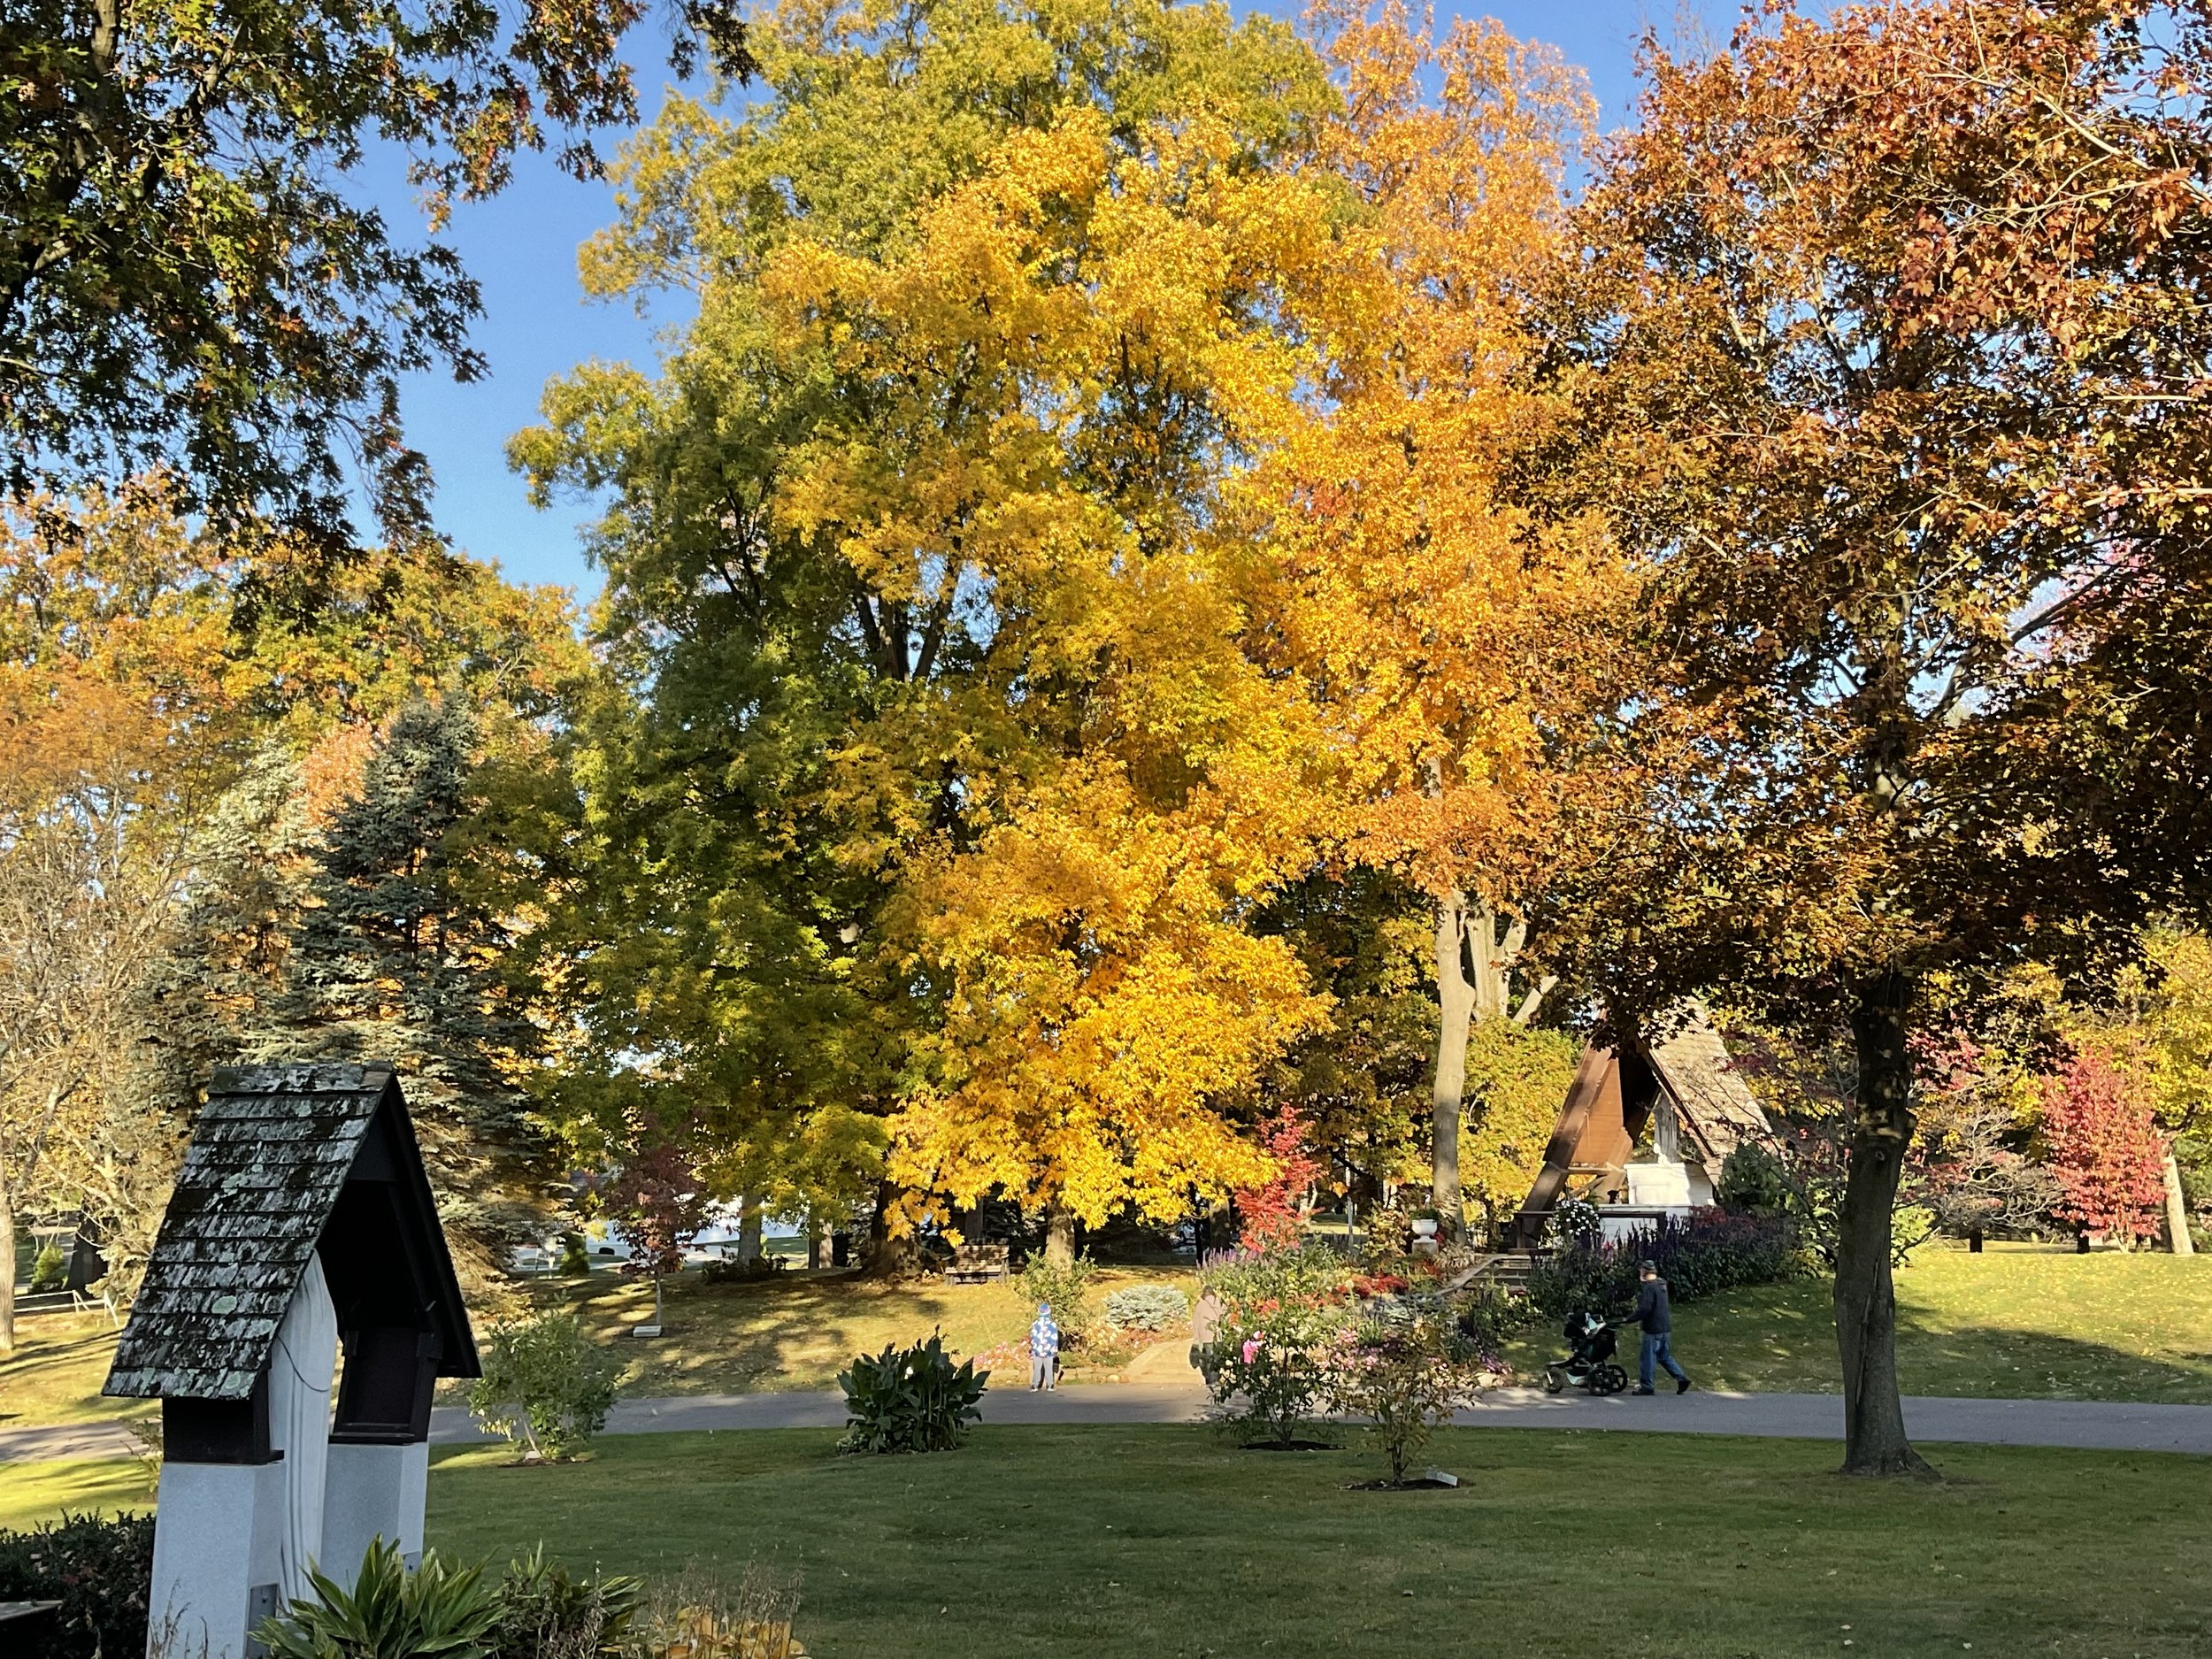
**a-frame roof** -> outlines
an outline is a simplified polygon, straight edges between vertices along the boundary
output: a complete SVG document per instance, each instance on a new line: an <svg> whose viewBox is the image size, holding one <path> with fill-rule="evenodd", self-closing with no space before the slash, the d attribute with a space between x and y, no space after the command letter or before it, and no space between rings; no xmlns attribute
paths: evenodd
<svg viewBox="0 0 2212 1659"><path fill-rule="evenodd" d="M1702 1007L1692 1005L1664 1037L1647 1042L1643 1052L1677 1104L1678 1125L1691 1139L1710 1172L1717 1176L1722 1163L1742 1141L1769 1140L1772 1131L1764 1113L1734 1065L1723 1040Z"/></svg>
<svg viewBox="0 0 2212 1659"><path fill-rule="evenodd" d="M474 1342L395 1072L388 1063L219 1068L212 1080L104 1394L211 1400L247 1400L267 1363L278 1328L366 1145L393 1199L381 1208L395 1272L413 1274L427 1294L412 1304L442 1340L442 1375L475 1375Z"/></svg>

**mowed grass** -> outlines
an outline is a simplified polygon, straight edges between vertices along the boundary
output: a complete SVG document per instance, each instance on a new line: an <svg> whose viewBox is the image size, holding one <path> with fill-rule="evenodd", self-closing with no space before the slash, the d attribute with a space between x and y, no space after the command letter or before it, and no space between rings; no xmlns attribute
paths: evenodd
<svg viewBox="0 0 2212 1659"><path fill-rule="evenodd" d="M19 1530L58 1519L65 1513L105 1514L152 1508L156 1477L150 1465L134 1459L0 1463L0 1530Z"/></svg>
<svg viewBox="0 0 2212 1659"><path fill-rule="evenodd" d="M150 1402L103 1398L99 1391L106 1378L119 1333L104 1315L53 1312L19 1317L16 1327L19 1345L12 1354L0 1354L0 1429L17 1425L74 1424L147 1417L155 1414Z"/></svg>
<svg viewBox="0 0 2212 1659"><path fill-rule="evenodd" d="M2204 1459L1955 1446L1933 1448L1945 1482L1865 1483L1834 1476L1835 1448L1808 1442L1525 1430L1455 1430L1439 1435L1432 1456L1463 1479L1456 1491L1349 1491L1381 1467L1366 1449L1289 1455L1241 1451L1205 1428L985 1428L959 1453L923 1457L838 1458L826 1431L608 1437L589 1463L565 1468L507 1468L495 1449L445 1455L430 1480L430 1540L465 1557L504 1556L537 1542L573 1563L652 1574L710 1562L734 1576L751 1560L803 1578L800 1635L821 1659L992 1659L1439 1654L1470 1659L1593 1653L1700 1658L1974 1655L2177 1659L2212 1652L2204 1563L2212 1556Z"/></svg>
<svg viewBox="0 0 2212 1659"><path fill-rule="evenodd" d="M849 1275L797 1275L751 1284L708 1285L688 1271L664 1286L665 1334L642 1341L627 1333L652 1316L650 1284L602 1275L582 1281L557 1281L534 1287L541 1303L577 1309L590 1331L626 1358L625 1392L642 1395L828 1389L856 1355L921 1340L938 1332L955 1356L971 1356L1025 1336L1035 1306L1013 1282L957 1286L934 1280L895 1284ZM1113 1290L1138 1284L1166 1283L1193 1294L1195 1277L1185 1271L1110 1267L1099 1272L1090 1294L1094 1313ZM1079 1355L1070 1353L1071 1374L1083 1376Z"/></svg>
<svg viewBox="0 0 2212 1659"><path fill-rule="evenodd" d="M1931 1247L1897 1272L1899 1369L1906 1392L1933 1395L2212 1403L2212 1257L1993 1249L1982 1255ZM1677 1310L1675 1348L1685 1366L1703 1385L1755 1392L1833 1391L1839 1389L1831 1286L1824 1281L1801 1281L1737 1292Z"/></svg>

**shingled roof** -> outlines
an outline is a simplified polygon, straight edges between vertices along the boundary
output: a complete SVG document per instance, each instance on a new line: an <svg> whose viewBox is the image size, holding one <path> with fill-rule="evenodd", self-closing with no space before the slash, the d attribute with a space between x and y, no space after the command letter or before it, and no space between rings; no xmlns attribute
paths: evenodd
<svg viewBox="0 0 2212 1659"><path fill-rule="evenodd" d="M223 1068L215 1073L104 1394L234 1402L250 1397L272 1351L276 1332L368 1140L403 1144L410 1197L426 1210L431 1202L392 1066L382 1063ZM449 1320L457 1317L468 1374L473 1374L473 1348L434 1211L427 1219ZM388 1126L372 1137L381 1108Z"/></svg>
<svg viewBox="0 0 2212 1659"><path fill-rule="evenodd" d="M1645 1054L1679 1108L1678 1123L1691 1139L1710 1172L1717 1177L1725 1157L1745 1141L1767 1141L1772 1133L1766 1115L1737 1071L1720 1035L1702 1007L1692 1005L1666 1038L1647 1044Z"/></svg>

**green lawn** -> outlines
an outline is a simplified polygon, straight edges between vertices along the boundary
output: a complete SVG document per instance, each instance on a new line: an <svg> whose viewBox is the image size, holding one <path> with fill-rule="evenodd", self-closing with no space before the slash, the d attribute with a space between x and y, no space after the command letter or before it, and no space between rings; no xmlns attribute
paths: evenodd
<svg viewBox="0 0 2212 1659"><path fill-rule="evenodd" d="M430 1486L432 1540L466 1555L501 1555L538 1540L569 1559L649 1573L712 1558L734 1572L750 1558L804 1577L801 1634L822 1659L901 1655L1085 1656L1438 1654L1513 1659L1551 1654L1727 1655L1995 1654L2200 1655L2212 1649L2202 1568L2212 1553L2203 1460L1985 1448L1942 1448L1947 1484L1867 1485L1833 1477L1834 1448L1796 1442L1524 1431L1451 1431L1435 1454L1467 1483L1451 1493L1348 1491L1380 1467L1373 1453L1246 1453L1201 1428L984 1428L962 1453L920 1458L838 1459L820 1432L609 1438L593 1463L563 1470L502 1467L498 1452L468 1450L442 1458Z"/></svg>
<svg viewBox="0 0 2212 1659"><path fill-rule="evenodd" d="M18 1318L19 1346L12 1354L0 1355L0 1426L86 1423L152 1416L150 1402L107 1399L100 1395L119 1333L104 1315L53 1312Z"/></svg>
<svg viewBox="0 0 2212 1659"><path fill-rule="evenodd" d="M1932 1448L1943 1483L1852 1483L1832 1474L1835 1448L1809 1442L1528 1430L1445 1431L1432 1455L1464 1480L1457 1490L1385 1494L1348 1489L1381 1468L1371 1449L1286 1455L1240 1451L1214 1431L1183 1427L985 1428L959 1453L926 1457L838 1458L826 1430L607 1437L583 1464L523 1470L490 1448L439 1453L429 1487L431 1542L465 1557L503 1556L538 1542L576 1563L655 1575L705 1564L735 1577L752 1561L803 1578L800 1632L818 1659L956 1655L983 1659L1436 1654L1466 1659L1586 1653L1703 1659L2049 1654L2058 1659L2197 1659L2212 1651L2212 1606L2202 1576L2212 1546L2205 1459L1955 1445ZM12 1466L0 1488L0 1526L42 1518L59 1505L143 1501L135 1465Z"/></svg>
<svg viewBox="0 0 2212 1659"><path fill-rule="evenodd" d="M1995 1251L1979 1255L1929 1248L1897 1274L1900 1378L1906 1391L1923 1394L2212 1403L2212 1258L2145 1254ZM1685 1365L1702 1385L1754 1391L1835 1391L1839 1386L1831 1290L1825 1282L1802 1281L1738 1292L1677 1310L1675 1348Z"/></svg>

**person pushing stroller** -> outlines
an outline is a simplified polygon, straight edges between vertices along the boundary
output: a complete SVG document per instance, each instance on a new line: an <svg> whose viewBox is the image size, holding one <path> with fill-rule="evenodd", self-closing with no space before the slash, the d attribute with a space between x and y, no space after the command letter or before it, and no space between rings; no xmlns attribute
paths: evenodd
<svg viewBox="0 0 2212 1659"><path fill-rule="evenodd" d="M1655 1368L1662 1367L1675 1379L1677 1394L1689 1391L1693 1382L1672 1356L1671 1347L1671 1310L1667 1282L1659 1274L1655 1262L1647 1259L1639 1264L1640 1285L1636 1306L1622 1324L1635 1324L1642 1332L1637 1395L1655 1394Z"/></svg>

